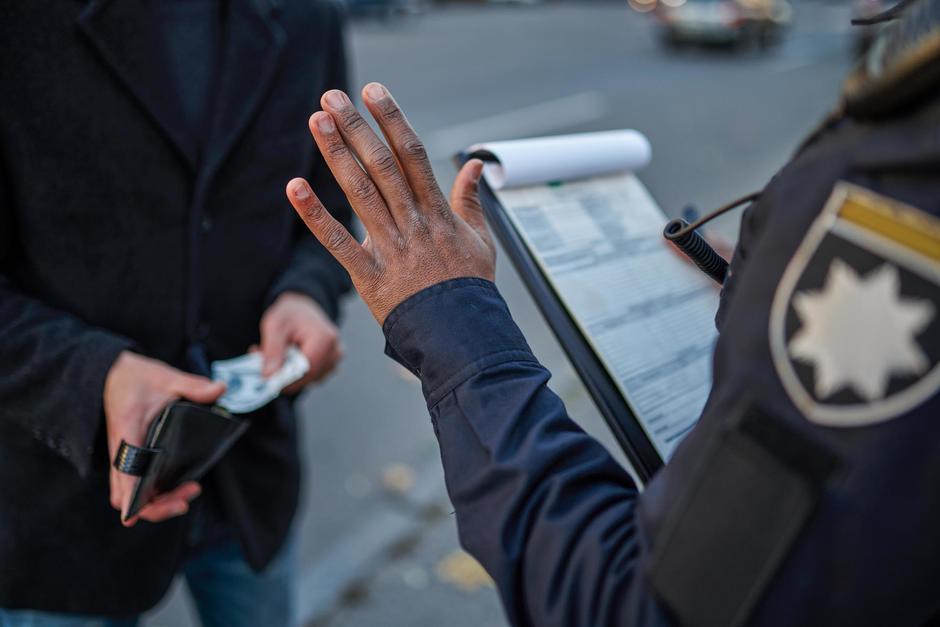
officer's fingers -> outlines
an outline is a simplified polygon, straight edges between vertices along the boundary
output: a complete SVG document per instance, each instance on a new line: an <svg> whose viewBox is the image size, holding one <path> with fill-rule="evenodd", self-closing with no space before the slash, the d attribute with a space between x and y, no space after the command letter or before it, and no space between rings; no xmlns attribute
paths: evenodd
<svg viewBox="0 0 940 627"><path fill-rule="evenodd" d="M310 130L324 159L352 206L370 234L380 242L396 242L400 237L400 233L385 201L372 180L362 169L337 128L333 116L325 111L320 111L313 114L309 121Z"/></svg>
<svg viewBox="0 0 940 627"><path fill-rule="evenodd" d="M378 83L370 83L363 88L363 101L376 120L401 165L402 170L416 199L425 207L443 207L444 198L436 181L425 147L394 99L385 87Z"/></svg>
<svg viewBox="0 0 940 627"><path fill-rule="evenodd" d="M400 231L406 232L414 222L414 199L395 157L387 145L379 138L357 110L346 94L339 90L331 90L324 94L321 100L322 107L331 114L347 144L356 154L374 183L380 191L393 216Z"/></svg>
<svg viewBox="0 0 940 627"><path fill-rule="evenodd" d="M483 162L477 159L472 159L463 166L456 179L451 192L451 205L456 213L486 240L490 240L485 222L484 215L479 196L479 182L483 169Z"/></svg>
<svg viewBox="0 0 940 627"><path fill-rule="evenodd" d="M324 207L306 181L301 178L295 178L287 184L287 196L293 207L308 228L320 242L343 266L354 280L363 276L374 264L374 259Z"/></svg>

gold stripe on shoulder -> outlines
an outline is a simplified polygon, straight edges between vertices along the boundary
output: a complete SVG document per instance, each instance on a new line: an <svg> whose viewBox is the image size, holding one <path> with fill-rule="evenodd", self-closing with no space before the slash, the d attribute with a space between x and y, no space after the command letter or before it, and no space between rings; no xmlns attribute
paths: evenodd
<svg viewBox="0 0 940 627"><path fill-rule="evenodd" d="M884 196L869 191L852 188L837 211L838 218L872 233L880 236L936 262L940 262L940 220L923 211Z"/></svg>

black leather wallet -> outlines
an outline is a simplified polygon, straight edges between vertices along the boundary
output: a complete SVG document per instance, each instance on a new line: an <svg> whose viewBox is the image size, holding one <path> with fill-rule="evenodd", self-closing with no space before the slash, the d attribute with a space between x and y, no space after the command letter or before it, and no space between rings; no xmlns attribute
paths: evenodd
<svg viewBox="0 0 940 627"><path fill-rule="evenodd" d="M122 441L113 463L118 471L139 477L123 520L128 520L157 495L167 492L188 481L198 480L216 463L250 425L247 420L234 417L220 407L211 407L188 402L174 402L167 406L149 427L144 446L138 447Z"/></svg>

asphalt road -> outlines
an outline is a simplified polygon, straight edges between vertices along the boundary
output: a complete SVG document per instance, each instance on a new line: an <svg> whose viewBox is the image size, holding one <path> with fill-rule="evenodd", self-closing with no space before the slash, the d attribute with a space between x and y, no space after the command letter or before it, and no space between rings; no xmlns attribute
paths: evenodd
<svg viewBox="0 0 940 627"><path fill-rule="evenodd" d="M448 189L454 173L449 156L474 141L628 127L644 132L653 145L653 162L639 174L667 214L675 215L690 201L703 211L761 187L836 100L840 79L852 64L847 5L810 2L794 4L794 23L780 47L769 51L690 50L672 54L659 47L649 20L618 1L528 5L455 6L393 23L358 21L353 25L351 45L357 86L376 79L390 87L427 143L442 184ZM416 380L382 355L383 339L373 319L358 299L349 299L343 331L348 356L335 377L302 397L303 447L307 462L305 504L297 526L302 548L300 611L305 622L336 627L375 625L500 625L505 623L490 584L457 549L454 524L443 489L436 445ZM574 417L608 443L610 437L504 256L498 269L498 283L537 354L554 372L553 387L568 401ZM189 609L177 590L146 623L150 625L188 625ZM733 215L718 227L731 238L737 226Z"/></svg>

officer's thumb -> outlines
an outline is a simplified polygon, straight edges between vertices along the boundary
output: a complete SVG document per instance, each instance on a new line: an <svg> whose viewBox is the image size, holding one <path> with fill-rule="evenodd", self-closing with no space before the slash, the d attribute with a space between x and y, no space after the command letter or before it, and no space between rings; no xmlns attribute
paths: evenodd
<svg viewBox="0 0 940 627"><path fill-rule="evenodd" d="M203 404L210 404L217 400L225 391L225 384L221 382L211 380L207 378L199 376L186 374L181 373L172 386L172 392L178 396L184 399Z"/></svg>
<svg viewBox="0 0 940 627"><path fill-rule="evenodd" d="M457 214L484 238L488 237L482 208L479 196L479 182L483 169L483 162L477 159L471 159L460 170L453 186L451 194L451 206Z"/></svg>

